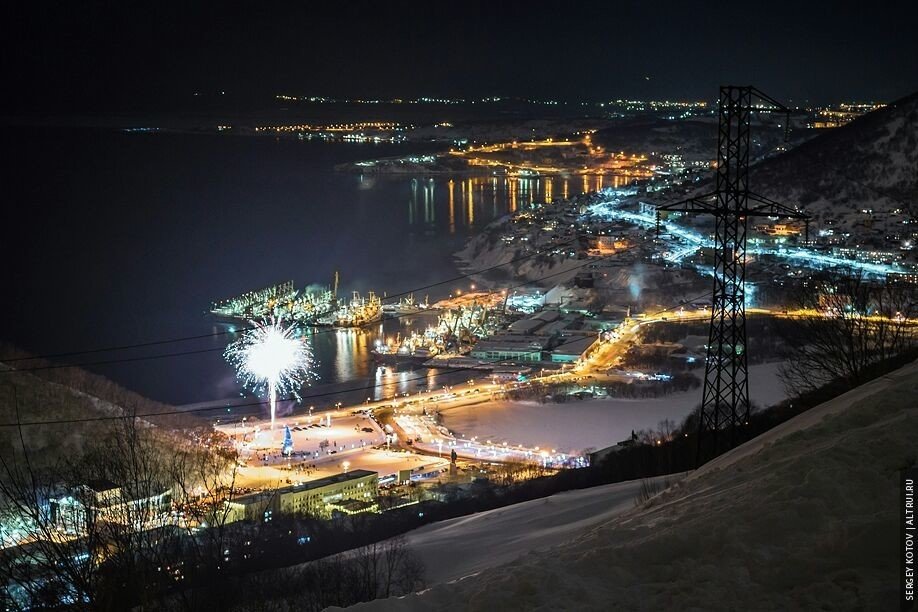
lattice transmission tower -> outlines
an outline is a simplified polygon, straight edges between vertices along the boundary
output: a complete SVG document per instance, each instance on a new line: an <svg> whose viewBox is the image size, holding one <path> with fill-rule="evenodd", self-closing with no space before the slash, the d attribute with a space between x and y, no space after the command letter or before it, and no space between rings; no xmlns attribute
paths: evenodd
<svg viewBox="0 0 918 612"><path fill-rule="evenodd" d="M751 217L776 217L809 220L805 213L751 192L748 185L751 138L751 113L762 111L777 111L785 113L789 122L789 109L752 86L721 86L719 100L719 126L715 191L675 203L657 207L658 220L660 211L710 214L715 218L714 249L714 283L702 402L698 422L697 464L704 462L702 441L709 433L711 438L709 449L715 456L724 440L723 432L727 433L729 446L735 446L738 428L747 422L749 413L745 299L745 275L747 220Z"/></svg>

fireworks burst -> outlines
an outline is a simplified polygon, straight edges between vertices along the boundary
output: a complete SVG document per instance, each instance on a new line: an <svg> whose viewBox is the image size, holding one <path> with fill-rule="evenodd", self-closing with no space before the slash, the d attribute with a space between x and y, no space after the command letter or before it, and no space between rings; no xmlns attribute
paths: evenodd
<svg viewBox="0 0 918 612"><path fill-rule="evenodd" d="M271 428L274 429L277 394L298 396L302 386L315 378L311 368L314 363L313 353L306 338L298 336L294 326L284 326L279 320L272 322L252 323L253 327L245 331L240 338L227 346L224 355L227 361L236 368L238 378L243 385L260 394L267 394L270 401Z"/></svg>

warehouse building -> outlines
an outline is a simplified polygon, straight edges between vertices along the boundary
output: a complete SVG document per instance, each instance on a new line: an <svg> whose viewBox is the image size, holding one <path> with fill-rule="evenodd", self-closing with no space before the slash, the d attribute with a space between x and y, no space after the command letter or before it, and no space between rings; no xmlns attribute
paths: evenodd
<svg viewBox="0 0 918 612"><path fill-rule="evenodd" d="M575 336L561 338L560 343L551 352L551 361L554 363L575 363L587 357L599 340L597 335L586 335L581 337Z"/></svg>
<svg viewBox="0 0 918 612"><path fill-rule="evenodd" d="M546 348L549 341L547 337L531 335L495 335L477 342L471 352L471 356L476 359L491 361L510 361L537 362L542 360L542 353Z"/></svg>

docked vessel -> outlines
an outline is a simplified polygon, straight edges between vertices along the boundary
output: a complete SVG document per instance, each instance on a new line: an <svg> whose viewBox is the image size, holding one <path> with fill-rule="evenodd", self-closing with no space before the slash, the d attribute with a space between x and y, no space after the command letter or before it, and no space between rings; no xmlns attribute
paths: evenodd
<svg viewBox="0 0 918 612"><path fill-rule="evenodd" d="M334 290L328 288L320 289L309 287L296 291L291 280L278 284L213 303L208 311L219 321L230 323L272 318L298 322L304 325L318 325L325 318L336 313L337 301Z"/></svg>
<svg viewBox="0 0 918 612"><path fill-rule="evenodd" d="M429 306L425 298L425 303L419 303L415 301L413 292L407 296L403 297L399 301L382 305L383 313L390 316L397 316L415 314L427 309Z"/></svg>
<svg viewBox="0 0 918 612"><path fill-rule="evenodd" d="M335 320L335 325L339 327L355 327L381 320L383 313L381 302L374 292L370 291L367 297L363 298L357 291L354 291L350 302L342 305L337 309Z"/></svg>
<svg viewBox="0 0 918 612"><path fill-rule="evenodd" d="M405 337L397 336L393 339L385 340L377 340L375 347L371 352L378 363L389 364L414 363L421 363L435 356L441 352L439 331L433 327L428 327L424 333L416 331Z"/></svg>

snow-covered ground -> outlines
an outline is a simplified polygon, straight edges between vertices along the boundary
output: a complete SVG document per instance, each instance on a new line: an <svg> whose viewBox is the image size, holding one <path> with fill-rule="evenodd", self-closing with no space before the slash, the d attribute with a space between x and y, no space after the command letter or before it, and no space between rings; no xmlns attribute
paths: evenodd
<svg viewBox="0 0 918 612"><path fill-rule="evenodd" d="M620 399L608 398L566 402L561 404L549 403L503 401L443 410L443 424L453 432L467 438L475 436L480 440L551 449L566 453L577 453L587 448L604 448L629 438L632 430L651 429L664 419L669 419L678 424L701 402L701 388L651 399ZM750 366L750 394L752 401L762 406L770 406L785 398L784 388L777 375L779 363Z"/></svg>
<svg viewBox="0 0 918 612"><path fill-rule="evenodd" d="M510 562L535 550L543 550L568 541L585 529L609 520L634 507L634 501L640 492L641 481L630 481L563 493L548 497L436 523L409 533L405 542L424 563L426 582L431 585L463 578L495 566ZM661 477L653 480L663 483L665 479Z"/></svg>
<svg viewBox="0 0 918 612"><path fill-rule="evenodd" d="M674 610L889 610L897 608L899 470L915 461L914 435L918 428L918 363L914 363L811 410L724 455L663 492L643 507L624 511L596 526L583 528L578 536L549 550L539 550L461 580L438 584L419 594L361 604L360 610ZM469 518L469 531L463 532L460 518L450 527L449 542L461 542L462 555L485 557L507 545L520 555L515 528L505 522L506 540ZM436 525L417 539L420 549L436 543ZM560 513L554 523L560 525L579 518ZM447 577L464 574L448 567L442 574ZM531 519L528 512L515 518L520 524ZM450 551L441 550L443 562L449 564ZM475 570L474 559L462 563ZM547 515L553 506L547 505L540 512ZM607 504L617 503L610 493Z"/></svg>

